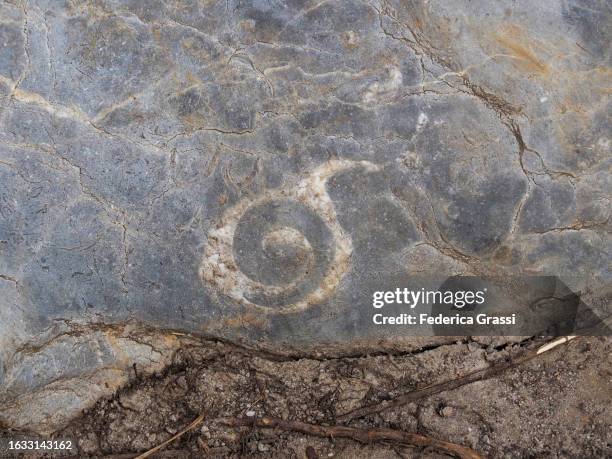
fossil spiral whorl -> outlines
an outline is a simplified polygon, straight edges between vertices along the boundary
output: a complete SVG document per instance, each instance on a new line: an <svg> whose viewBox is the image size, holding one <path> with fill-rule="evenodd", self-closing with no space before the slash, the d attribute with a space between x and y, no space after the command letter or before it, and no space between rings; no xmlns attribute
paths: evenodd
<svg viewBox="0 0 612 459"><path fill-rule="evenodd" d="M304 309L309 305L322 302L331 295L348 269L349 261L352 251L352 243L338 222L334 206L326 190L326 181L338 171L358 166L373 170L378 168L372 164L364 161L331 160L318 167L291 189L269 191L255 199L247 199L240 201L223 215L216 229L210 230L204 253L204 257L200 272L202 277L216 292L244 305L287 312Z"/></svg>

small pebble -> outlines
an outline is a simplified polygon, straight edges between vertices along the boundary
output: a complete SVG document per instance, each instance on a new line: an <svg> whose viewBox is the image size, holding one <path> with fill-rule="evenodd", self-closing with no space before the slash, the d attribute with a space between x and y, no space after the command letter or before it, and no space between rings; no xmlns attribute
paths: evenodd
<svg viewBox="0 0 612 459"><path fill-rule="evenodd" d="M253 417L257 414L256 413L255 411L250 410L246 412L246 416L249 417Z"/></svg>

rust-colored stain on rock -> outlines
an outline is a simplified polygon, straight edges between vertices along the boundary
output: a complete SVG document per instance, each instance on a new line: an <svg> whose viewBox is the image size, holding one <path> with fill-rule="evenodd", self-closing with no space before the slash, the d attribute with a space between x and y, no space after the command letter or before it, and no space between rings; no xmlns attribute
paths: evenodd
<svg viewBox="0 0 612 459"><path fill-rule="evenodd" d="M534 50L535 41L529 38L520 26L512 25L508 25L500 32L494 34L494 38L497 44L501 46L505 52L510 53L513 63L519 70L534 74L547 75L550 70L548 65L538 56Z"/></svg>

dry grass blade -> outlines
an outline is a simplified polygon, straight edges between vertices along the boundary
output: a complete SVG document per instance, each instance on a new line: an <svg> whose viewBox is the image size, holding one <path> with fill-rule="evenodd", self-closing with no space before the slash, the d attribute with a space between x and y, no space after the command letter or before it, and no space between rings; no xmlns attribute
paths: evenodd
<svg viewBox="0 0 612 459"><path fill-rule="evenodd" d="M204 419L204 415L200 415L193 421L187 426L180 431L169 439L159 445L134 458L137 459L144 459L151 456L165 447L172 442L179 438L186 433L191 430L198 426Z"/></svg>
<svg viewBox="0 0 612 459"><path fill-rule="evenodd" d="M361 429L343 426L323 426L296 421L291 421L268 417L261 418L248 418L223 420L222 423L231 427L242 427L247 426L259 428L275 428L287 431L299 432L304 434L327 438L349 438L365 444L375 442L389 442L404 445L435 448L439 451L464 459L478 459L482 457L471 448L448 442L439 440L420 434L407 432L391 429L381 428Z"/></svg>
<svg viewBox="0 0 612 459"><path fill-rule="evenodd" d="M575 335L569 335L571 336L562 337L552 341L542 346L537 350L537 354L540 354L548 351L551 350L559 345L566 343L578 337Z"/></svg>

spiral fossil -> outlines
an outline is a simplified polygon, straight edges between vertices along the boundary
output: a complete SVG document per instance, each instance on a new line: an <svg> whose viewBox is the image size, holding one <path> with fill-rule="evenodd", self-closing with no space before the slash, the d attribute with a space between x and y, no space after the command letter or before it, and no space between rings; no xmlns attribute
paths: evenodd
<svg viewBox="0 0 612 459"><path fill-rule="evenodd" d="M200 273L201 277L218 293L242 304L263 309L285 312L299 310L323 301L332 294L347 271L352 250L352 243L338 222L334 205L326 189L326 180L339 171L359 166L372 170L377 170L377 166L365 161L331 160L316 168L293 188L269 191L254 199L244 199L228 210L222 217L217 227L209 232Z"/></svg>

